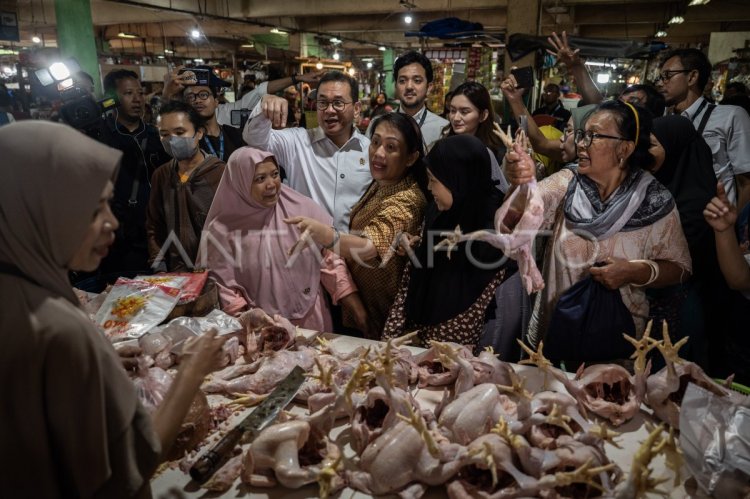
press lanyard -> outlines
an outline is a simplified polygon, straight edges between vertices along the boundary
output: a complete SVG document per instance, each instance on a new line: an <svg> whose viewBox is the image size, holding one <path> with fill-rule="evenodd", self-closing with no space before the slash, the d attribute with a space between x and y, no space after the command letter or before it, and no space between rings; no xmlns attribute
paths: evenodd
<svg viewBox="0 0 750 499"><path fill-rule="evenodd" d="M701 104L695 113L690 119L694 124L695 119L698 117L705 107L707 105L708 101L704 98L703 102Z"/></svg>
<svg viewBox="0 0 750 499"><path fill-rule="evenodd" d="M219 149L220 155L219 153L218 157L215 150L208 135L206 137L206 143L212 155L216 156L223 161L224 159L224 141L223 130L220 130L219 141Z"/></svg>
<svg viewBox="0 0 750 499"><path fill-rule="evenodd" d="M420 130L425 121L428 110L427 109L425 105L424 110L422 116L418 124L418 128L419 126Z"/></svg>

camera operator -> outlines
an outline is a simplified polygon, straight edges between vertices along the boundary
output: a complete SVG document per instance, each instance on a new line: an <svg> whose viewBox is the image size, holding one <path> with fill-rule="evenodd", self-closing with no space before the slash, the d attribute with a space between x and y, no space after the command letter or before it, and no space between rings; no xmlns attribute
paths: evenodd
<svg viewBox="0 0 750 499"><path fill-rule="evenodd" d="M114 70L104 77L104 91L110 95L116 95L118 102L113 114L107 117L100 141L123 152L123 156L116 179L112 209L120 224L116 236L115 243L111 246L109 255L103 260L99 270L100 277L108 281L119 275L128 275L148 271L148 251L145 225L147 208L151 189L150 179L156 168L170 160L161 143L159 133L154 126L144 123L145 101L144 91L136 73L128 70Z"/></svg>

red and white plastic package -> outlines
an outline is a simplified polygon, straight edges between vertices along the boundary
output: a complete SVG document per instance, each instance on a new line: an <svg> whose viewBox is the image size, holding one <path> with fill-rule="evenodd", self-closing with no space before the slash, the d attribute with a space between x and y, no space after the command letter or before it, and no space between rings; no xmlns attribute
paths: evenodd
<svg viewBox="0 0 750 499"><path fill-rule="evenodd" d="M96 324L100 326L110 341L115 342L134 338L138 338L166 319L179 300L180 288L166 286L145 281L119 278L111 290L104 302L97 312L95 318Z"/></svg>
<svg viewBox="0 0 750 499"><path fill-rule="evenodd" d="M135 279L166 286L180 288L181 292L178 304L182 305L190 302L196 299L201 293L207 281L208 271L198 271L196 272L184 272L164 273L147 276L136 276Z"/></svg>

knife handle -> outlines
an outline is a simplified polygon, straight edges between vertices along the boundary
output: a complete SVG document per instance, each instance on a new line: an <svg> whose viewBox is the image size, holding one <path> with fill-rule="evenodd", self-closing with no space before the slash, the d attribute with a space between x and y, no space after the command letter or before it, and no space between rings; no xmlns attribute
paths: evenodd
<svg viewBox="0 0 750 499"><path fill-rule="evenodd" d="M218 442L200 458L196 461L189 471L191 478L198 483L201 484L208 480L231 456L236 445L243 434L243 430L238 427L235 427L224 435L220 441Z"/></svg>

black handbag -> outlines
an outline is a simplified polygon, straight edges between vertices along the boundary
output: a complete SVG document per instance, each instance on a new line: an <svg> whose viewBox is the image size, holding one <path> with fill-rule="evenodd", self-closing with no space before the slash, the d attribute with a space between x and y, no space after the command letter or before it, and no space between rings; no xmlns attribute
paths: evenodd
<svg viewBox="0 0 750 499"><path fill-rule="evenodd" d="M635 337L635 326L632 315L623 302L620 291L608 289L588 275L561 295L553 312L544 341L544 355L552 360L589 361L604 361L627 358L633 353L633 347L623 336L623 332Z"/></svg>

